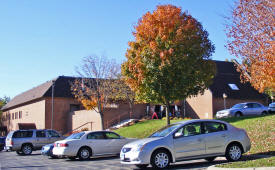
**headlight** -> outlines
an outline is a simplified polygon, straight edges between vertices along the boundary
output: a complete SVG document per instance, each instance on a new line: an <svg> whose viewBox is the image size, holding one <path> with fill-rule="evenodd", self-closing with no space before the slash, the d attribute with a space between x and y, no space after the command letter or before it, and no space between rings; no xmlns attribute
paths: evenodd
<svg viewBox="0 0 275 170"><path fill-rule="evenodd" d="M133 148L133 151L137 152L141 152L145 146L147 144L141 144L137 145L137 146Z"/></svg>

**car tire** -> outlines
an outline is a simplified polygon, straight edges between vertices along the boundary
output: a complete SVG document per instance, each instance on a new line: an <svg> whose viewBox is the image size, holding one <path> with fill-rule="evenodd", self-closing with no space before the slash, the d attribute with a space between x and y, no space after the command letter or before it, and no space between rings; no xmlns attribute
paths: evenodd
<svg viewBox="0 0 275 170"><path fill-rule="evenodd" d="M51 155L53 156L48 156L52 159L57 159L59 157L55 155Z"/></svg>
<svg viewBox="0 0 275 170"><path fill-rule="evenodd" d="M225 153L226 159L230 162L232 162L240 160L242 156L242 150L239 144L231 144L227 147L226 151L226 155Z"/></svg>
<svg viewBox="0 0 275 170"><path fill-rule="evenodd" d="M214 161L216 157L209 157L204 159L209 162L213 162Z"/></svg>
<svg viewBox="0 0 275 170"><path fill-rule="evenodd" d="M239 112L237 112L236 114L235 112L235 117L241 117L243 115Z"/></svg>
<svg viewBox="0 0 275 170"><path fill-rule="evenodd" d="M147 164L136 164L135 166L140 169L144 169L149 165Z"/></svg>
<svg viewBox="0 0 275 170"><path fill-rule="evenodd" d="M81 148L80 148L78 152L78 156L80 160L88 160L90 158L91 154L91 152L89 148L87 147L83 147Z"/></svg>
<svg viewBox="0 0 275 170"><path fill-rule="evenodd" d="M168 152L164 150L159 150L155 151L152 155L151 160L151 165L152 165L154 169L165 169L169 167L170 161L170 156Z"/></svg>
<svg viewBox="0 0 275 170"><path fill-rule="evenodd" d="M22 146L21 150L24 155L30 155L31 154L33 150L31 145L30 144L26 144Z"/></svg>
<svg viewBox="0 0 275 170"><path fill-rule="evenodd" d="M19 156L23 155L22 151L16 151L17 155L21 155Z"/></svg>
<svg viewBox="0 0 275 170"><path fill-rule="evenodd" d="M267 115L267 113L268 112L264 111L260 114L263 116Z"/></svg>

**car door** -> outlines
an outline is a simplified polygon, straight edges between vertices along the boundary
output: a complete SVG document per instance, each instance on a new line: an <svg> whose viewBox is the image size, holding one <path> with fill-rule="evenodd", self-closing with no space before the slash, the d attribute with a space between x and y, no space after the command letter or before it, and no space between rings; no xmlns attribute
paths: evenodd
<svg viewBox="0 0 275 170"><path fill-rule="evenodd" d="M243 115L246 116L253 115L254 110L253 109L253 103L247 103L245 107L244 105L244 109L242 111Z"/></svg>
<svg viewBox="0 0 275 170"><path fill-rule="evenodd" d="M191 123L180 128L174 135L174 148L177 160L181 159L185 159L185 158L198 156L206 154L205 153L205 143L202 136L201 129L201 123Z"/></svg>
<svg viewBox="0 0 275 170"><path fill-rule="evenodd" d="M58 140L60 140L60 133L59 135L56 131L52 130L48 130L47 133L48 141L49 143L53 143Z"/></svg>
<svg viewBox="0 0 275 170"><path fill-rule="evenodd" d="M109 150L111 153L116 154L120 153L121 150L124 145L128 142L126 138L121 138L118 134L111 132L104 132L106 137L106 140L108 140L108 144Z"/></svg>
<svg viewBox="0 0 275 170"><path fill-rule="evenodd" d="M107 141L104 134L102 133L104 132L92 132L87 135L86 140L87 145L92 149L93 155L103 155L110 154L109 147L108 145L109 143L108 139Z"/></svg>
<svg viewBox="0 0 275 170"><path fill-rule="evenodd" d="M202 125L203 130L204 134L202 136L204 139L206 147L206 154L210 154L208 155L214 154L218 154L225 153L225 149L224 151L225 146L228 136L227 126L225 124L218 122L204 122Z"/></svg>
<svg viewBox="0 0 275 170"><path fill-rule="evenodd" d="M263 107L259 104L257 103L253 103L253 115L261 115L262 111L263 111Z"/></svg>
<svg viewBox="0 0 275 170"><path fill-rule="evenodd" d="M49 143L49 140L46 135L46 131L44 130L36 130L36 134L35 145L34 147L39 149L40 148L45 145Z"/></svg>

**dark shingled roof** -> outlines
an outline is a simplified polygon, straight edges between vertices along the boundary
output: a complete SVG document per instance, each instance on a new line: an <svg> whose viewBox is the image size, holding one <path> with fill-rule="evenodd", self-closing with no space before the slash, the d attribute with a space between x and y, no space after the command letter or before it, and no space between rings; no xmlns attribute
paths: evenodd
<svg viewBox="0 0 275 170"><path fill-rule="evenodd" d="M215 61L216 65L217 73L213 80L213 83L209 88L212 93L214 97L221 98L223 97L223 93L224 93L229 97L227 98L240 99L245 99L249 100L256 99L264 99L265 97L266 96L260 93L256 90L248 83L241 83L240 78L240 74L241 73L237 72L236 68L232 62L219 61ZM232 90L229 86L228 84L234 84L240 89L238 90Z"/></svg>
<svg viewBox="0 0 275 170"><path fill-rule="evenodd" d="M72 82L76 79L75 77L59 76L58 78L48 81L38 86L31 89L16 96L2 108L2 110L6 110L13 107L38 99L44 97L51 97L53 80L55 81L55 86L54 97L60 97L73 98L73 96L70 89L70 82Z"/></svg>
<svg viewBox="0 0 275 170"><path fill-rule="evenodd" d="M236 70L235 65L231 62L219 61L215 61L217 69L217 74L213 80L213 84L209 88L213 95L213 97L222 98L224 92L227 94L228 98L241 99L248 99L246 100L255 99L263 99L265 96L254 89L249 83L243 84L240 81L240 74ZM16 96L8 103L1 110L6 110L10 108L25 104L25 103L44 97L51 97L52 89L52 80L51 80L20 94ZM59 77L55 79L55 86L54 97L58 97L73 98L73 96L71 92L70 83L77 79L76 77L59 76ZM232 90L228 84L236 84L239 90Z"/></svg>

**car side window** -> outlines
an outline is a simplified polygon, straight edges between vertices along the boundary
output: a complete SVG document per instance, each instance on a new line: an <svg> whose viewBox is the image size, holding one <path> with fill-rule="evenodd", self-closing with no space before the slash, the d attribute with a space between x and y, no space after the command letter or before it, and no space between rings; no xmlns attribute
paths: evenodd
<svg viewBox="0 0 275 170"><path fill-rule="evenodd" d="M104 134L101 132L94 132L92 133L91 133L87 135L87 139L105 139Z"/></svg>
<svg viewBox="0 0 275 170"><path fill-rule="evenodd" d="M262 106L257 103L253 103L253 107L256 108L258 108Z"/></svg>
<svg viewBox="0 0 275 170"><path fill-rule="evenodd" d="M46 137L46 134L44 130L40 130L36 131L36 137Z"/></svg>
<svg viewBox="0 0 275 170"><path fill-rule="evenodd" d="M107 139L120 139L120 136L114 133L110 132L106 132L105 134Z"/></svg>
<svg viewBox="0 0 275 170"><path fill-rule="evenodd" d="M211 133L216 132L223 131L227 130L227 128L225 124L217 122L205 122L204 125L204 132L207 133Z"/></svg>
<svg viewBox="0 0 275 170"><path fill-rule="evenodd" d="M192 136L201 134L201 123L192 123L187 125L186 125L178 130L175 134L175 137L184 136Z"/></svg>
<svg viewBox="0 0 275 170"><path fill-rule="evenodd" d="M247 106L247 108L253 108L253 103L248 103Z"/></svg>
<svg viewBox="0 0 275 170"><path fill-rule="evenodd" d="M33 131L16 131L18 132L14 132L13 137L14 138L26 138L34 136L33 135Z"/></svg>
<svg viewBox="0 0 275 170"><path fill-rule="evenodd" d="M49 130L48 132L48 136L51 137L60 137L60 135L56 132L52 130Z"/></svg>

